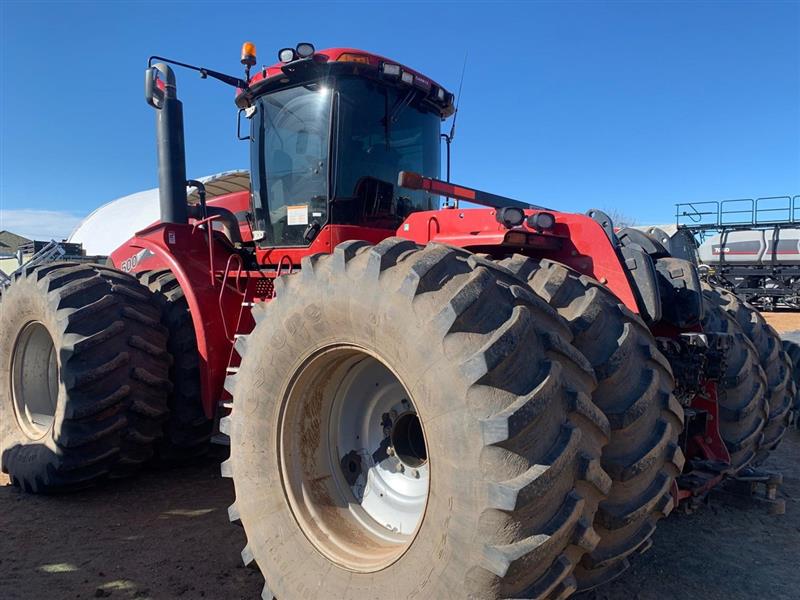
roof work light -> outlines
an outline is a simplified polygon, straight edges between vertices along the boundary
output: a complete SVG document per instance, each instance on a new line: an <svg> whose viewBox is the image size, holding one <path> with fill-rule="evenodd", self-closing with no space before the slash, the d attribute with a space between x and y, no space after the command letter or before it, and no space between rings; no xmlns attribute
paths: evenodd
<svg viewBox="0 0 800 600"><path fill-rule="evenodd" d="M301 58L307 58L313 55L315 51L313 44L305 42L300 42L296 47L296 51L297 55Z"/></svg>
<svg viewBox="0 0 800 600"><path fill-rule="evenodd" d="M399 77L401 72L401 68L399 65L390 63L383 63L381 66L382 71L386 76L395 77Z"/></svg>
<svg viewBox="0 0 800 600"><path fill-rule="evenodd" d="M291 62L296 59L297 56L295 50L292 48L287 47L279 50L278 55L279 61L283 63L287 63Z"/></svg>

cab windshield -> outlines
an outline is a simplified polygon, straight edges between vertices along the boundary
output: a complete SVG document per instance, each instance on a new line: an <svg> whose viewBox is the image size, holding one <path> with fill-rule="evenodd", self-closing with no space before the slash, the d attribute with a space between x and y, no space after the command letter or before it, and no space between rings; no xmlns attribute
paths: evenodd
<svg viewBox="0 0 800 600"><path fill-rule="evenodd" d="M345 224L394 229L412 212L437 208L440 198L420 190L408 190L396 186L398 173L403 170L438 178L440 163L440 116L419 106L419 90L387 86L362 77L342 77L326 85L314 84L284 89L258 98L251 128L251 166L255 229L262 232L260 244L271 246L304 246L309 244L318 230L328 223ZM332 148L336 160L329 160Z"/></svg>
<svg viewBox="0 0 800 600"><path fill-rule="evenodd" d="M438 177L440 165L440 115L425 111L416 105L418 91L412 88L404 89L385 86L364 78L347 78L340 80L338 87L338 111L337 159L335 177L334 222L395 229L412 212L438 208L440 198L421 190L410 190L397 187L398 173L403 170L419 173L429 177Z"/></svg>
<svg viewBox="0 0 800 600"><path fill-rule="evenodd" d="M328 88L318 85L307 85L282 90L257 98L257 111L253 118L251 141L251 172L255 228L263 233L261 244L276 246L306 245L305 232L313 220L323 225L328 219L329 128L331 108L331 95Z"/></svg>

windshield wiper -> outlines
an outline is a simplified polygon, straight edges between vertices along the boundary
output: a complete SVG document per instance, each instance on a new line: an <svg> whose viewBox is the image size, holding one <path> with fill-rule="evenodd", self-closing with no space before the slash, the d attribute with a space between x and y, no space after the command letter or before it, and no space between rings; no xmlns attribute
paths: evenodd
<svg viewBox="0 0 800 600"><path fill-rule="evenodd" d="M397 99L390 112L388 108L388 93L386 96L386 113L383 119L385 138L387 149L390 148L391 129L391 125L397 121L404 109L408 107L416 94L416 89L412 89L401 99Z"/></svg>

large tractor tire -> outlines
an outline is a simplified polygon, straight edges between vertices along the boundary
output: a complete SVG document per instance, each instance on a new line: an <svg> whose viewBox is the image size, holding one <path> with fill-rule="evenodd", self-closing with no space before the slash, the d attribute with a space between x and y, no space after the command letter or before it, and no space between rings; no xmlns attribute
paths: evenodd
<svg viewBox="0 0 800 600"><path fill-rule="evenodd" d="M719 426L720 434L731 456L731 463L737 471L751 463L762 443L763 432L768 416L768 404L766 395L767 383L756 349L735 320L718 305L710 304L705 307L705 315L702 323L703 331L709 333L726 334L731 337L725 360L725 370L717 386L719 409Z"/></svg>
<svg viewBox="0 0 800 600"><path fill-rule="evenodd" d="M769 416L763 432L761 445L753 462L755 466L763 463L771 452L778 446L788 426L795 394L795 390L792 378L792 361L782 347L780 337L753 306L740 300L732 293L722 288L704 284L704 297L713 305L719 306L735 319L747 336L752 341L767 379L767 388L766 392L769 408Z"/></svg>
<svg viewBox="0 0 800 600"><path fill-rule="evenodd" d="M792 365L792 378L795 384L794 409L794 418L795 426L800 425L800 420L797 419L800 417L800 345L794 342L787 340L783 340L782 345L783 349L788 355Z"/></svg>
<svg viewBox="0 0 800 600"><path fill-rule="evenodd" d="M128 475L151 457L166 411L170 357L166 350L166 333L158 322L157 312L150 304L150 293L132 277L104 266L53 263L24 270L3 294L0 311L0 462L15 484L30 492L53 492L84 487L104 477Z"/></svg>
<svg viewBox="0 0 800 600"><path fill-rule="evenodd" d="M362 241L340 244L332 254L304 258L300 273L276 279L276 298L253 309L258 322L252 334L238 341L242 364L232 381L234 409L221 425L231 435L231 456L222 473L233 478L237 500L228 511L232 520L241 521L249 542L242 554L246 563L256 561L267 578L263 598L358 599L391 596L422 599L564 598L576 590L573 568L599 541L592 525L597 506L611 484L599 461L609 431L607 420L590 399L595 380L588 362L570 343L570 333L556 313L521 282L489 262L463 250L435 244L421 248L408 240L390 238L373 247Z"/></svg>
<svg viewBox="0 0 800 600"><path fill-rule="evenodd" d="M585 556L576 572L579 589L590 589L615 578L629 566L629 558L638 548L643 548L655 529L657 521L669 514L673 506L672 485L683 466L684 458L678 444L683 422L683 410L672 394L674 383L671 370L666 359L658 350L652 334L642 320L628 309L606 288L593 278L580 274L561 264L546 259L536 260L516 255L499 263L528 282L533 291L548 302L566 321L573 335L573 343L588 358L594 369L598 383L592 398L609 420L611 427L610 442L603 450L602 465L613 481L607 500L601 502L595 521L595 529L600 536L600 542L593 552Z"/></svg>
<svg viewBox="0 0 800 600"><path fill-rule="evenodd" d="M185 462L208 454L213 428L213 420L208 418L204 412L201 399L200 362L194 325L185 295L173 273L169 270L145 271L138 275L140 281L153 292L154 300L160 311L162 323L169 333L168 349L174 359L170 373L172 392L168 398L169 416L164 426L164 435L157 448L158 458L168 463Z"/></svg>

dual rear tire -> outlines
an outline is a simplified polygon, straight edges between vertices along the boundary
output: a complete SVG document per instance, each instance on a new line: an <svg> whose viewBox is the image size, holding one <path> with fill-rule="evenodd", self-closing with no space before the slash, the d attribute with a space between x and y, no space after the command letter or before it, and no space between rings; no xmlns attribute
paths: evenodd
<svg viewBox="0 0 800 600"><path fill-rule="evenodd" d="M797 418L800 417L800 345L794 342L787 340L782 341L783 350L787 353L792 365L792 376L795 386L795 394L793 406L793 419L796 427L799 423Z"/></svg>
<svg viewBox="0 0 800 600"><path fill-rule="evenodd" d="M516 255L499 263L528 283L533 291L557 311L570 328L574 344L590 361L598 382L592 399L610 421L610 441L603 450L602 465L613 481L608 497L602 501L595 519L595 529L601 538L597 547L583 558L576 572L579 589L592 589L620 575L629 565L629 557L648 546L658 520L668 515L673 507L672 487L683 466L684 457L677 443L683 424L683 410L673 395L674 381L668 362L658 349L654 337L641 318L633 313L604 286L592 278L574 271L562 264L545 259L536 260Z"/></svg>
<svg viewBox="0 0 800 600"><path fill-rule="evenodd" d="M608 420L590 398L596 382L589 362L571 346L571 333L557 313L510 273L466 251L434 244L421 248L407 240L390 238L373 247L361 242L342 243L333 254L304 258L301 273L277 279L275 299L253 310L258 323L246 341L241 366L228 385L235 395L234 410L221 426L231 436L231 456L222 473L233 478L237 502L228 510L232 520L242 522L249 541L242 558L258 564L267 578L264 598L362 598L388 595L422 598L565 598L578 588L573 569L598 545L594 516L611 483L599 460L609 435ZM408 518L382 518L384 507L406 503Z"/></svg>
<svg viewBox="0 0 800 600"><path fill-rule="evenodd" d="M753 462L755 466L762 464L781 441L789 424L792 408L796 395L796 387L792 376L793 368L792 361L784 349L779 335L764 319L762 315L752 306L742 301L730 292L720 287L705 285L703 291L704 298L712 306L717 306L733 319L751 342L766 377L766 387L765 394L768 414Z"/></svg>
<svg viewBox="0 0 800 600"><path fill-rule="evenodd" d="M730 342L725 359L725 370L717 385L717 394L719 406L719 426L720 434L730 454L731 464L737 472L752 463L763 443L764 429L768 418L767 381L755 347L732 316L717 305L708 303L702 325L704 332L729 335Z"/></svg>
<svg viewBox="0 0 800 600"><path fill-rule="evenodd" d="M201 361L198 349L195 328L185 295L174 274L167 269L137 273L138 280L152 292L154 304L161 315L161 322L168 334L167 348L173 359L169 374L172 387L168 399L169 415L164 424L164 431L156 449L158 459L167 464L181 464L204 456L209 452L214 425L214 421L206 416L201 399Z"/></svg>
<svg viewBox="0 0 800 600"><path fill-rule="evenodd" d="M166 400L169 389L168 371L171 359L166 350L166 331L160 326L158 313L150 303L150 293L132 277L108 267L70 263L55 263L24 269L4 293L0 305L0 427L0 463L13 482L26 491L41 493L82 488L108 476L123 476L133 473L151 457L167 413Z"/></svg>

